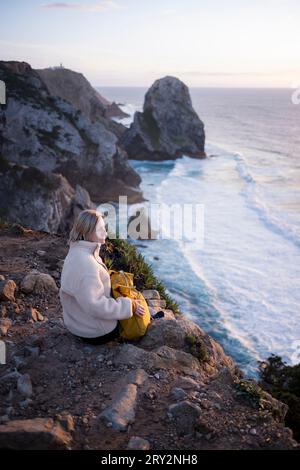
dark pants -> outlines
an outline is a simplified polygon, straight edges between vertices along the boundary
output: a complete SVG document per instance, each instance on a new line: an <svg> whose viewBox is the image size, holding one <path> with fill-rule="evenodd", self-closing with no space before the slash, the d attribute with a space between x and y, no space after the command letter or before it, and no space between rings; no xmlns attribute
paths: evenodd
<svg viewBox="0 0 300 470"><path fill-rule="evenodd" d="M117 324L116 328L109 333L105 335L93 338L88 338L80 337L80 339L89 344L96 345L98 345L103 344L112 340L118 337L119 335L119 325Z"/></svg>

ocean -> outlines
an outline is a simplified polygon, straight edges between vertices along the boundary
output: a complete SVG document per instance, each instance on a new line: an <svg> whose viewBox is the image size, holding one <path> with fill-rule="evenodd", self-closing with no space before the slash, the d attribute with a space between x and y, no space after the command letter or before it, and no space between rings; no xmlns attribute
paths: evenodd
<svg viewBox="0 0 300 470"><path fill-rule="evenodd" d="M280 355L290 365L300 361L300 106L292 103L292 89L232 89L190 88L193 106L205 125L207 158L201 161L185 155L174 161L153 162L129 160L142 178L142 187L145 197L151 202L172 204L199 203L204 206L204 241L203 245L175 240L152 240L139 242L139 249L185 314L196 322L208 333L222 344L226 352L232 356L248 377L256 377L258 372L258 362L273 354ZM103 96L118 103L131 116L121 121L128 126L132 121L134 112L142 109L146 88L97 88Z"/></svg>

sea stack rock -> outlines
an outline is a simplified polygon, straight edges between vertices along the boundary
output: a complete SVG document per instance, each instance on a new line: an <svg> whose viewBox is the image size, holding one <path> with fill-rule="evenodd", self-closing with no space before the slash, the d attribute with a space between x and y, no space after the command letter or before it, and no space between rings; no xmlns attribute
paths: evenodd
<svg viewBox="0 0 300 470"><path fill-rule="evenodd" d="M119 144L127 151L129 158L140 160L158 160L175 159L185 155L197 158L205 158L205 138L204 125L193 108L189 91L187 86L181 81L175 77L167 76L155 81L146 94L143 108L143 112L136 112L134 116L134 121L129 128L120 139Z"/></svg>

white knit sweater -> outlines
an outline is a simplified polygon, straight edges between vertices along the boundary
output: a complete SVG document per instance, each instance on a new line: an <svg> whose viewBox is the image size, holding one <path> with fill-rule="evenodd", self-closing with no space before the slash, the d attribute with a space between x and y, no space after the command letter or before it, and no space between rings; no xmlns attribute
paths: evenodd
<svg viewBox="0 0 300 470"><path fill-rule="evenodd" d="M132 309L132 303L130 298L122 297L115 299L111 296L111 285L109 273L99 254L100 243L85 241L79 241L75 242L71 242L70 248L64 262L61 277L61 285L59 294L63 310L64 324L71 333L82 337L91 338L104 335L112 331L117 326L117 320L130 318L133 314Z"/></svg>

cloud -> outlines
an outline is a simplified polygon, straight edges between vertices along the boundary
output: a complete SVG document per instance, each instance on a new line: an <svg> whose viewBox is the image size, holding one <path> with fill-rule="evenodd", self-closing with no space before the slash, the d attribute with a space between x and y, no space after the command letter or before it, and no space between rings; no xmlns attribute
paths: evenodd
<svg viewBox="0 0 300 470"><path fill-rule="evenodd" d="M42 8L49 9L69 9L85 11L92 12L99 12L109 10L116 10L123 9L124 7L111 0L103 0L98 2L89 4L81 3L76 3L58 2L50 3L42 5Z"/></svg>

